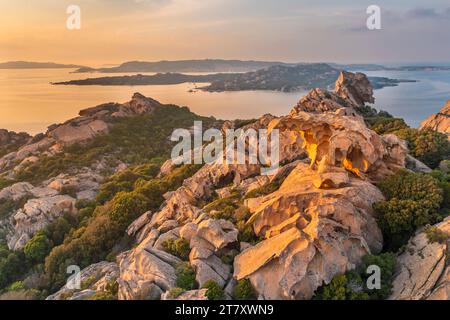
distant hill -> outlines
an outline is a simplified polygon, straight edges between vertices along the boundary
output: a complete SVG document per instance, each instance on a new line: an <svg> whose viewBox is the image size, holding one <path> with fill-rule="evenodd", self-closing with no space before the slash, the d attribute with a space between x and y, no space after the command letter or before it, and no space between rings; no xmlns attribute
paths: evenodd
<svg viewBox="0 0 450 320"><path fill-rule="evenodd" d="M60 64L49 62L38 62L18 61L12 61L8 62L0 63L0 69L51 69L74 68L81 68L84 67L80 65L68 64Z"/></svg>
<svg viewBox="0 0 450 320"><path fill-rule="evenodd" d="M116 67L102 68L95 69L93 68L81 68L75 72L81 73L88 72L111 73L136 72L153 72L157 73L178 72L245 72L254 71L276 65L291 65L287 63L272 61L249 61L233 60L211 59L205 59L203 60L190 60L168 61L147 62L143 61L134 61L126 62Z"/></svg>

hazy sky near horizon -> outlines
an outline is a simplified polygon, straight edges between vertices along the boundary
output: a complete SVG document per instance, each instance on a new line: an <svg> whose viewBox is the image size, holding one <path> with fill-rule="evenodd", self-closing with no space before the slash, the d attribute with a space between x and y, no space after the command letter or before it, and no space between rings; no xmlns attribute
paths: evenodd
<svg viewBox="0 0 450 320"><path fill-rule="evenodd" d="M295 62L327 61L332 62L377 62L384 63L407 62L450 62L450 1L444 0L230 0L0 0L0 61L18 60L39 61L49 61L90 65L114 64L130 60L190 59L205 58L276 60ZM374 3L382 8L382 30L369 31L366 27L366 8ZM80 5L81 11L82 30L70 30L66 29L67 7L72 4Z"/></svg>

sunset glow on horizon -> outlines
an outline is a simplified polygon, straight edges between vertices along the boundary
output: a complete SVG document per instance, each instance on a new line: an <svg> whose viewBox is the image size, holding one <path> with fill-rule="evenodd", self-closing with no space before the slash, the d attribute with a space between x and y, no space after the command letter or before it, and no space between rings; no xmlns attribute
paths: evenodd
<svg viewBox="0 0 450 320"><path fill-rule="evenodd" d="M0 3L0 61L23 60L81 64L95 66L120 63L129 60L168 60L214 58L235 59L280 60L292 62L309 61L356 62L383 62L414 61L420 57L421 61L447 61L450 48L450 9L447 1L433 1L433 7L423 8L419 1L398 1L394 4L387 0L379 1L383 14L383 29L373 33L364 28L367 7L371 1L361 1L356 5L349 0L337 1L284 0L280 1L254 0L94 0L66 1L38 0L2 1ZM82 30L68 30L65 25L68 17L66 10L71 3L81 7Z"/></svg>

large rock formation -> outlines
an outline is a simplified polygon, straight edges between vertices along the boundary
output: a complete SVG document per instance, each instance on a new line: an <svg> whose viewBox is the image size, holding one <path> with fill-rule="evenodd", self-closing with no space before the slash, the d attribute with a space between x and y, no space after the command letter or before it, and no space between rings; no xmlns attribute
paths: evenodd
<svg viewBox="0 0 450 320"><path fill-rule="evenodd" d="M371 206L373 202L384 199L376 187L336 168L335 174L326 177L334 182L317 188L316 180L321 179L320 174L310 168L307 164L299 163L286 179L278 191L261 198L247 200L247 204L253 215L247 223L252 223L255 234L266 239L237 256L234 262L234 276L238 280L248 277L263 299L310 299L315 290L324 283L329 283L334 275L342 273L355 267L364 255L378 252L382 245L382 237L375 220Z"/></svg>
<svg viewBox="0 0 450 320"><path fill-rule="evenodd" d="M174 264L178 261L172 256L161 257L162 243L169 239L183 238L190 243L189 261L196 273L196 279L201 285L211 278L229 292L236 280L248 278L262 299L310 299L318 287L331 281L334 276L354 268L364 255L381 250L383 240L372 209L372 203L383 199L382 193L370 182L380 180L405 166L407 154L405 143L392 135L381 137L366 127L362 119L353 110L367 102L373 102L372 89L365 76L360 74L342 73L336 85L336 93L319 90L312 90L287 117L264 116L250 128L280 129L280 161L286 164L277 172L268 176L261 175L261 165L245 165L213 163L205 165L190 178L185 180L182 187L165 195L166 201L159 211L142 215L128 229L129 234L135 236L140 245L120 257L120 299L138 298L151 299L167 298L167 291L175 285ZM261 241L255 244L238 243L238 231L231 221L213 219L202 207L216 195L223 198L240 191L242 197L252 190L285 178L278 191L260 197L247 199L244 204L250 210L251 216L246 223ZM241 251L235 258L233 277L230 266L219 259L226 253L234 252L239 246ZM161 175L168 174L173 166L169 161L163 167ZM307 155L310 161L297 161Z"/></svg>
<svg viewBox="0 0 450 320"><path fill-rule="evenodd" d="M448 101L447 101L445 105L439 112L440 113L434 114L432 115L422 122L420 128L422 129L426 129L426 128L430 129L446 134L449 138L450 140L450 100Z"/></svg>
<svg viewBox="0 0 450 320"><path fill-rule="evenodd" d="M442 238L440 242L434 242L429 239L426 231L420 231L410 240L404 251L398 258L398 269L393 282L393 292L389 299L396 300L450 300L450 268L449 264L450 250L450 218L447 219L435 226L434 232L442 233Z"/></svg>
<svg viewBox="0 0 450 320"><path fill-rule="evenodd" d="M333 92L326 91L322 89L312 89L306 96L302 97L298 103L291 112L292 116L302 111L307 112L320 112L335 111L341 108L351 108L350 112L354 112L352 109L363 106L366 103L374 103L373 88L370 82L364 74L360 73L354 73L342 71L335 85L335 91Z"/></svg>

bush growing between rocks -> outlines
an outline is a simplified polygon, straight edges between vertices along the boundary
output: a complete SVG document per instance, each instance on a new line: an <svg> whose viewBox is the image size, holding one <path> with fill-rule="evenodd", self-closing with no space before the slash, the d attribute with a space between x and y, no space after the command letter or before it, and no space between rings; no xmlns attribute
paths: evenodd
<svg viewBox="0 0 450 320"><path fill-rule="evenodd" d="M178 257L183 260L189 260L190 246L188 241L182 238L177 238L179 239L171 239L167 240L162 243L163 248L169 253Z"/></svg>
<svg viewBox="0 0 450 320"><path fill-rule="evenodd" d="M203 289L207 289L206 295L208 299L209 300L224 300L225 298L225 293L221 286L216 282L213 280L208 280L202 287Z"/></svg>
<svg viewBox="0 0 450 320"><path fill-rule="evenodd" d="M176 274L177 278L176 283L177 287L181 288L187 291L196 289L197 288L197 284L195 278L195 273L191 266L186 262L182 263L180 263L176 268Z"/></svg>
<svg viewBox="0 0 450 320"><path fill-rule="evenodd" d="M256 293L249 279L242 279L240 280L239 280L234 289L234 298L238 300L253 300L257 298Z"/></svg>
<svg viewBox="0 0 450 320"><path fill-rule="evenodd" d="M429 175L414 173L409 172L405 170L401 170L395 175L382 182L378 186L386 198L386 201L382 201L375 203L373 207L378 214L378 223L383 233L385 241L385 247L390 250L395 250L404 245L417 228L429 224L435 223L442 218L439 213L439 210L443 201L442 190L439 188L438 181Z"/></svg>

